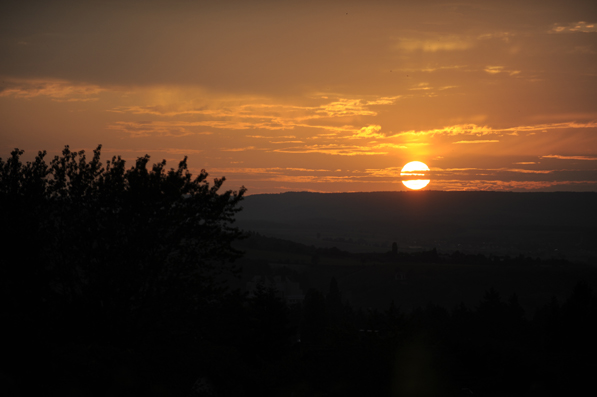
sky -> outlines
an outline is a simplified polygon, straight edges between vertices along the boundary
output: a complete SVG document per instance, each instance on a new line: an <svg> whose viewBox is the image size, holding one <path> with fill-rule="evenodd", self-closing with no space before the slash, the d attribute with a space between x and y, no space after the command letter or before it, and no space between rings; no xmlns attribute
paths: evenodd
<svg viewBox="0 0 597 397"><path fill-rule="evenodd" d="M164 159L174 168L185 155L194 174L205 168L212 178L226 176L225 188L235 190L245 185L248 194L300 191L336 192L405 190L399 170L409 161L422 161L430 167L428 190L597 191L597 3L593 1L350 1L7 1L0 15L0 158L6 158L15 147L25 151L24 159L31 160L40 149L54 157L68 144L72 150L85 150L88 154L101 143L103 160L119 154L130 164L147 153L155 163Z"/></svg>

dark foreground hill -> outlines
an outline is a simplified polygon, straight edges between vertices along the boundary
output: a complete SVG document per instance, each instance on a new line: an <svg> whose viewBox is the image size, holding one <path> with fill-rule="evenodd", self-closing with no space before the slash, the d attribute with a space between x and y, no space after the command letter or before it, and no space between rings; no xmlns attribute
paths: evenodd
<svg viewBox="0 0 597 397"><path fill-rule="evenodd" d="M244 209L237 216L240 227L267 235L283 238L321 247L335 247L354 252L387 251L395 241L401 251L432 249L503 255L525 255L544 258L559 257L585 261L597 255L597 192L522 193L504 192L458 192L420 191L413 192L334 193L330 194L299 192L248 196L243 203Z"/></svg>

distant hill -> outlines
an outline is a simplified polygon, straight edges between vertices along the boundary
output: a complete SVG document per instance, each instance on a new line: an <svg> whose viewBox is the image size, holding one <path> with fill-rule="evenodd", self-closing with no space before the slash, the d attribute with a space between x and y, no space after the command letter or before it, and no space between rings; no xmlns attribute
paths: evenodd
<svg viewBox="0 0 597 397"><path fill-rule="evenodd" d="M443 253L434 250L417 252L352 253L332 248L319 248L285 240L251 233L249 237L234 243L235 247L245 253L237 263L242 270L240 279L229 280L235 287L248 291L254 289L255 276L275 282L276 278L296 283L301 295L313 287L324 294L328 293L331 280L335 279L344 299L356 308L373 308L384 311L392 301L406 311L432 304L453 308L462 303L470 307L477 305L483 294L493 288L500 292L505 299L516 293L520 303L530 317L538 308L550 302L553 297L562 302L570 295L578 282L583 281L593 289L597 288L597 265L577 264L559 259L540 260L522 256L468 255L459 252Z"/></svg>
<svg viewBox="0 0 597 397"><path fill-rule="evenodd" d="M278 194L265 194L248 196L243 203L244 209L236 216L241 228L320 247L336 247L353 252L387 251L395 240L402 251L436 248L443 251L456 251L537 256L587 260L597 255L597 192L520 193L506 192L461 192L420 191L416 192L328 193L293 192Z"/></svg>

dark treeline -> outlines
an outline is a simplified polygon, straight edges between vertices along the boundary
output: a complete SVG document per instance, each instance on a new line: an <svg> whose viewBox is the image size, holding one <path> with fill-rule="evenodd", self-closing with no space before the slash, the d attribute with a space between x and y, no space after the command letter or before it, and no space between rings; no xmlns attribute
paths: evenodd
<svg viewBox="0 0 597 397"><path fill-rule="evenodd" d="M34 162L23 164L17 149L7 161L0 160L0 194L3 228L1 277L3 340L1 377L4 395L121 396L254 396L422 396L497 395L565 395L586 389L593 377L597 327L597 298L586 283L580 283L566 301L549 301L529 319L514 296L502 298L496 290L488 290L475 307L429 305L407 313L400 309L400 302L389 302L386 311L355 309L347 304L334 278L325 292L310 288L301 304L288 305L274 289L259 285L250 295L227 287L222 281L238 273L233 262L241 254L230 244L244 236L232 223L245 191L218 193L224 179L217 179L211 187L204 171L193 180L183 160L176 169L166 171L164 161L148 169L148 157L142 157L128 170L120 157L101 164L99 147L90 161L67 148L47 165L41 152ZM421 254L441 260L435 251ZM391 252L385 255L395 259L402 254ZM289 242L288 249L303 249Z"/></svg>
<svg viewBox="0 0 597 397"><path fill-rule="evenodd" d="M591 363L596 347L594 333L597 329L597 300L587 284L579 283L570 297L564 302L552 301L543 306L531 320L527 318L515 295L503 300L497 291L489 289L476 307L459 306L449 309L434 304L404 314L392 301L386 311L354 310L342 300L336 283L333 279L326 295L313 289L308 292L302 305L287 308L288 321L272 323L267 316L259 322L273 328L259 332L279 336L263 340L252 339L254 351L251 362L256 358L261 362L263 395L317 395L344 396L350 395L409 396L467 395L469 389L476 395L561 395L582 390L590 384L595 366ZM279 308L283 302L273 293L259 292L249 306L255 305L260 298L264 306ZM300 337L300 343L288 338L296 328Z"/></svg>
<svg viewBox="0 0 597 397"><path fill-rule="evenodd" d="M514 266L525 265L558 265L565 266L571 263L564 258L554 257L548 259L523 255L489 255L478 253L473 254L457 251L443 253L435 249L412 252L399 251L395 243L395 248L385 253L357 253L349 252L333 247L326 248L311 246L283 239L263 235L257 232L249 232L245 238L236 244L240 249L244 248L261 249L272 251L310 255L314 257L324 256L329 257L352 258L365 262L396 264L405 263L472 264L478 265L491 264L510 265ZM592 258L589 262L594 263L596 258Z"/></svg>

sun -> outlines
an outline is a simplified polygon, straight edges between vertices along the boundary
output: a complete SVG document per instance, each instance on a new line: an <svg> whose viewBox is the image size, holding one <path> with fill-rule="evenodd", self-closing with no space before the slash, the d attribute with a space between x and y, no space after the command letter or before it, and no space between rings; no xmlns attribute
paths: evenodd
<svg viewBox="0 0 597 397"><path fill-rule="evenodd" d="M419 161L413 161L408 163L402 168L401 172L401 176L406 177L411 177L407 180L402 181L405 186L410 189L417 190L421 189L425 187L430 183L430 179L409 179L411 178L415 178L418 176L425 176L426 172L430 171L429 167L425 164Z"/></svg>

